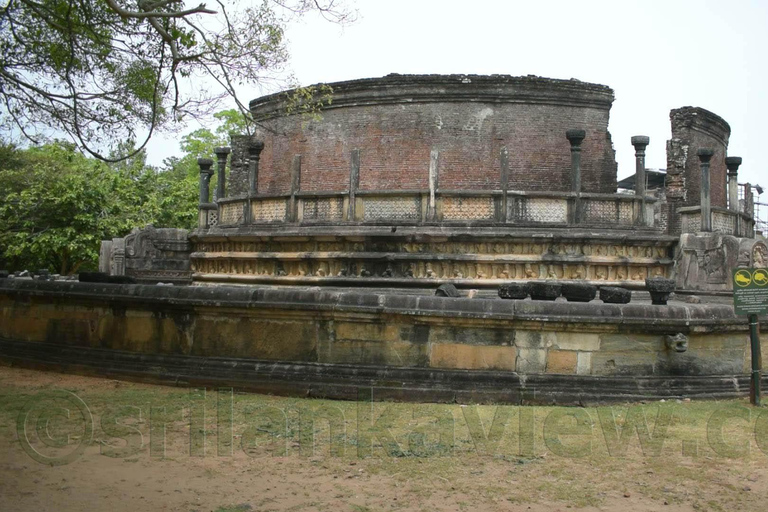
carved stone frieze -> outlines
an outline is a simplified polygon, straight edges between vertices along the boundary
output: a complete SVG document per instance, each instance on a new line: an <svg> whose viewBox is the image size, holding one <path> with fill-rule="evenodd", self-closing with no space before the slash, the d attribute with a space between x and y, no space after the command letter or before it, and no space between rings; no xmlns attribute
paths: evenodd
<svg viewBox="0 0 768 512"><path fill-rule="evenodd" d="M459 280L541 280L591 281L608 283L641 282L650 277L670 277L672 262L668 256L670 249L667 245L595 242L587 240L537 241L466 240L416 241L405 239L397 241L367 240L333 240L270 240L239 242L231 241L199 241L195 245L192 257L194 271L199 274L220 274L267 277L306 278L385 278Z"/></svg>
<svg viewBox="0 0 768 512"><path fill-rule="evenodd" d="M741 239L728 235L716 233L681 234L678 258L676 264L676 276L677 288L685 290L723 291L733 289L730 275L731 269L737 266L745 251L749 252L749 248L741 249L747 241L750 248L754 241Z"/></svg>

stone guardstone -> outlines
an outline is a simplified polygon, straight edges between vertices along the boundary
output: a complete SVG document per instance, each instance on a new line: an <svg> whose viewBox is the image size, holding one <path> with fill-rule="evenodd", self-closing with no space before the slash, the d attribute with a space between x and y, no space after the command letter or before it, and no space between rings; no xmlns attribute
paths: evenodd
<svg viewBox="0 0 768 512"><path fill-rule="evenodd" d="M680 236L679 251L676 263L676 288L682 290L713 291L732 291L732 284L730 272L750 252L742 246L746 240L751 245L755 240L744 239L718 233L685 233Z"/></svg>
<svg viewBox="0 0 768 512"><path fill-rule="evenodd" d="M144 283L169 282L177 284L185 284L191 282L191 268L190 263L191 245L188 238L188 231L184 229L168 228L156 228L149 225L144 228L136 228L126 237L102 242L99 263L99 270L113 276L124 275Z"/></svg>

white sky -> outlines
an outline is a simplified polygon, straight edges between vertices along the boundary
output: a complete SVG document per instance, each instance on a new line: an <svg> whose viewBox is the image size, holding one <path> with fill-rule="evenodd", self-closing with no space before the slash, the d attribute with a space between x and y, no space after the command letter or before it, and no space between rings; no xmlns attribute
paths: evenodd
<svg viewBox="0 0 768 512"><path fill-rule="evenodd" d="M651 168L666 168L665 142L670 136L669 109L688 105L706 108L724 118L732 128L728 155L744 157L739 181L768 185L763 147L768 123L768 95L766 91L768 55L768 0L612 0L473 0L358 0L354 5L361 15L355 24L343 28L312 16L288 28L291 70L302 85L381 76L391 73L414 74L441 73L533 75L565 79L572 78L611 86L616 91L609 128L613 138L620 179L634 173L634 151L629 141L632 135L650 135L646 164ZM150 163L160 163L173 145L159 139L150 145ZM256 91L245 99L260 96Z"/></svg>

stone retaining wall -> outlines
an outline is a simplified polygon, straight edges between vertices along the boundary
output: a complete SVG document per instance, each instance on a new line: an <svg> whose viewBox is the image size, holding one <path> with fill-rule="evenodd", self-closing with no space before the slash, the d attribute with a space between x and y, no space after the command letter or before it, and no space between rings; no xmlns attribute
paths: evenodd
<svg viewBox="0 0 768 512"><path fill-rule="evenodd" d="M372 366L514 372L520 375L553 374L591 376L731 376L747 372L749 365L747 323L728 306L714 305L659 306L472 299L425 296L233 287L169 287L25 281L10 281L0 285L0 339L125 351L143 354L218 357L251 360ZM666 337L680 333L688 337L687 352L676 352Z"/></svg>

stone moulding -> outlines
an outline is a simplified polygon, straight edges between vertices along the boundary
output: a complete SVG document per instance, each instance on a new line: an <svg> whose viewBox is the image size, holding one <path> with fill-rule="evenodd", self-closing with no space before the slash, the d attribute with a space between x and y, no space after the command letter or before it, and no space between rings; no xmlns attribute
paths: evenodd
<svg viewBox="0 0 768 512"><path fill-rule="evenodd" d="M454 370L415 368L389 368L313 363L287 363L226 358L211 359L179 355L172 356L150 355L104 349L75 347L58 344L18 342L0 339L0 360L19 366L177 386L225 386L247 391L289 396L330 399L358 400L362 390L375 400L456 403L531 404L570 404L583 406L593 404L661 399L673 397L695 397L713 399L725 399L743 396L748 393L749 379L748 375L689 377L600 377L547 374L522 377L515 372ZM763 377L763 386L768 385L768 377Z"/></svg>
<svg viewBox="0 0 768 512"><path fill-rule="evenodd" d="M517 77L506 75L407 75L391 74L384 77L355 80L333 83L333 101L321 108L327 110L353 106L409 103L456 102L511 103L531 103L609 108L614 100L614 92L610 87L574 80L561 80L533 76ZM264 120L285 115L288 97L294 91L285 91L256 99L250 102L249 109L256 119Z"/></svg>
<svg viewBox="0 0 768 512"><path fill-rule="evenodd" d="M676 239L637 233L608 234L573 230L509 230L502 228L459 228L421 229L402 225L393 230L391 226L369 229L346 227L285 227L277 233L269 229L228 233L196 233L191 237L194 248L191 258L195 280L199 282L335 284L345 286L355 286L376 281L387 287L433 287L446 281L469 286L490 287L510 281L530 281L550 279L605 285L612 284L640 288L647 277L670 276L672 268L671 248Z"/></svg>

